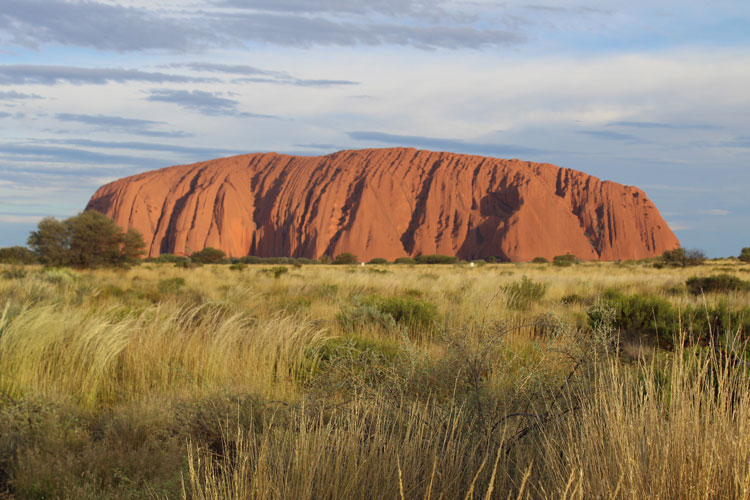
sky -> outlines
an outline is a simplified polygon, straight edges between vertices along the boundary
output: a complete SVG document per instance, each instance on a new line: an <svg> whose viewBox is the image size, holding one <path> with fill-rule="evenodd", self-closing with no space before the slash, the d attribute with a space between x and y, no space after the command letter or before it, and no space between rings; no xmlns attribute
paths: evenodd
<svg viewBox="0 0 750 500"><path fill-rule="evenodd" d="M22 245L43 216L64 218L82 211L95 189L111 180L156 168L251 152L321 155L344 149L401 146L553 163L645 190L685 247L701 249L712 257L736 255L750 243L750 3L745 0L618 1L594 0L212 0L0 0L0 246Z"/></svg>

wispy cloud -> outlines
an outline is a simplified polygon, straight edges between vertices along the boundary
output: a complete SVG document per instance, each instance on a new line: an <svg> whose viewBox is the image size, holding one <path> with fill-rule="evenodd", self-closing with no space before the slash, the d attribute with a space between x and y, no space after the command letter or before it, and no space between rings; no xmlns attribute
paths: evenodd
<svg viewBox="0 0 750 500"><path fill-rule="evenodd" d="M731 214L732 214L732 212L728 210L720 209L711 209L701 212L708 215L717 216L727 216Z"/></svg>
<svg viewBox="0 0 750 500"><path fill-rule="evenodd" d="M66 66L34 65L16 64L18 65L0 65L0 85L36 84L45 85L55 85L61 83L103 85L109 83L141 82L158 83L180 83L213 82L217 79L200 78L157 72L148 72L134 69L112 68L93 68Z"/></svg>
<svg viewBox="0 0 750 500"><path fill-rule="evenodd" d="M8 223L13 224L35 224L42 220L45 216L37 215L30 215L8 214L0 214L0 222Z"/></svg>
<svg viewBox="0 0 750 500"><path fill-rule="evenodd" d="M161 90L152 90L147 98L149 101L170 103L175 104L185 109L196 111L206 115L229 115L253 118L278 118L277 116L244 112L238 111L239 101L225 97L220 93L215 93L197 90L192 91L167 89Z"/></svg>
<svg viewBox="0 0 750 500"><path fill-rule="evenodd" d="M22 93L15 91L0 91L0 101L6 100L7 101L21 100L36 99L42 99L42 96L36 94L32 94Z"/></svg>
<svg viewBox="0 0 750 500"><path fill-rule="evenodd" d="M671 230L676 231L680 231L691 230L692 228L688 225L683 223L673 222L669 222L667 223Z"/></svg>
<svg viewBox="0 0 750 500"><path fill-rule="evenodd" d="M184 5L166 9L130 6L126 7L94 0L75 2L52 0L4 0L0 18L0 42L37 49L44 44L84 47L110 51L140 51L163 50L183 53L205 49L259 43L299 47L321 46L398 45L429 49L440 48L475 48L518 44L526 40L520 33L486 28L476 22L477 16L465 14L459 5L451 7L449 3L408 0L333 0L310 2L291 0L216 1L204 6Z"/></svg>
<svg viewBox="0 0 750 500"><path fill-rule="evenodd" d="M21 46L36 48L47 43L68 46L90 47L103 50L132 51L159 49L178 51L221 45L226 43L219 33L201 26L194 17L185 16L186 11L170 15L169 11L119 6L92 0L81 2L74 2L54 0L3 0L0 16L0 35L8 42Z"/></svg>
<svg viewBox="0 0 750 500"><path fill-rule="evenodd" d="M243 75L243 78L233 78L232 83L265 83L306 87L321 87L344 86L359 85L359 82L349 80L337 79L308 79L295 77L285 72L261 69L253 66L243 65L231 65L215 63L197 62L177 64L170 64L169 67L176 68L187 68L193 71L219 74L238 75Z"/></svg>
<svg viewBox="0 0 750 500"><path fill-rule="evenodd" d="M158 143L131 141L103 141L84 139L53 139L45 141L48 144L59 144L79 147L112 150L152 151L158 152L173 153L184 156L211 158L234 155L240 155L248 152L244 150L223 149L215 148L186 146L182 145Z"/></svg>
<svg viewBox="0 0 750 500"><path fill-rule="evenodd" d="M632 135L609 131L603 130L582 130L578 132L578 133L601 139L616 141L641 141L640 139Z"/></svg>
<svg viewBox="0 0 750 500"><path fill-rule="evenodd" d="M369 131L355 131L347 133L352 140L378 142L390 145L410 147L420 147L436 149L446 151L497 156L530 155L547 152L539 149L516 145L495 143L482 143L466 141L459 139L430 137L411 135L400 135Z"/></svg>
<svg viewBox="0 0 750 500"><path fill-rule="evenodd" d="M655 122L633 121L617 121L609 124L609 126L634 128L645 129L662 129L685 130L718 130L722 128L718 126L706 124L679 124Z"/></svg>
<svg viewBox="0 0 750 500"><path fill-rule="evenodd" d="M190 135L179 131L171 131L155 130L156 127L160 127L167 124L165 122L128 118L116 116L75 114L65 113L61 113L54 116L61 121L74 122L97 127L109 131L113 130L138 135L158 137L171 137L176 138L189 136Z"/></svg>

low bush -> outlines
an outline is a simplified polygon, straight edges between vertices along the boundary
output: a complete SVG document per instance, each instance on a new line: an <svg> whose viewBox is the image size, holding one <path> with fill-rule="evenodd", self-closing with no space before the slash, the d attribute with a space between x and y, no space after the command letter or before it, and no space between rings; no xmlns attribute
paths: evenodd
<svg viewBox="0 0 750 500"><path fill-rule="evenodd" d="M396 264L412 264L410 265L416 264L416 260L410 257L399 257L394 260L395 265Z"/></svg>
<svg viewBox="0 0 750 500"><path fill-rule="evenodd" d="M744 247L742 249L738 259L743 262L750 262L750 247Z"/></svg>
<svg viewBox="0 0 750 500"><path fill-rule="evenodd" d="M201 264L217 264L225 262L226 254L222 250L210 247L206 247L200 251L192 253L190 256L190 261Z"/></svg>
<svg viewBox="0 0 750 500"><path fill-rule="evenodd" d="M387 259L378 257L379 258L374 258L369 261L368 264L378 265L387 264L389 263Z"/></svg>
<svg viewBox="0 0 750 500"><path fill-rule="evenodd" d="M568 253L570 254L559 255L554 257L552 263L553 265L561 267L565 267L580 263L580 261L575 255Z"/></svg>
<svg viewBox="0 0 750 500"><path fill-rule="evenodd" d="M519 282L515 282L508 285L503 288L506 298L506 304L508 308L516 310L528 310L534 304L538 302L542 299L546 292L547 287L546 283L539 282L535 282L524 275Z"/></svg>
<svg viewBox="0 0 750 500"><path fill-rule="evenodd" d="M236 262L238 263L231 264L229 268L230 270L235 271L243 271L247 266L247 265L241 262Z"/></svg>
<svg viewBox="0 0 750 500"><path fill-rule="evenodd" d="M0 263L13 264L34 264L38 262L36 254L26 247L18 246L10 247L0 248Z"/></svg>
<svg viewBox="0 0 750 500"><path fill-rule="evenodd" d="M603 294L601 302L591 307L588 312L589 325L602 323L601 311L609 308L614 311L613 318L613 326L625 332L651 336L663 346L673 346L680 338L683 333L687 342L706 341L712 336L718 337L731 332L738 333L745 339L750 333L750 307L730 310L725 300L712 307L702 306L677 308L665 298L650 295L636 294L628 296L616 290L608 290Z"/></svg>
<svg viewBox="0 0 750 500"><path fill-rule="evenodd" d="M685 282L688 292L694 295L699 295L703 293L708 293L717 292L724 293L733 291L750 290L750 282L741 279L735 276L727 274L720 274L707 277L691 277Z"/></svg>
<svg viewBox="0 0 750 500"><path fill-rule="evenodd" d="M358 258L355 254L348 252L343 252L335 257L333 264L340 265L349 265L358 263Z"/></svg>
<svg viewBox="0 0 750 500"><path fill-rule="evenodd" d="M149 257L143 260L148 263L170 263L187 262L190 260L188 257L175 255L175 254L166 253L160 255L157 257Z"/></svg>
<svg viewBox="0 0 750 500"><path fill-rule="evenodd" d="M545 257L536 257L530 262L537 264L546 264L550 262Z"/></svg>
<svg viewBox="0 0 750 500"><path fill-rule="evenodd" d="M360 300L351 307L346 308L339 313L338 321L343 330L347 332L355 332L364 325L374 325L387 331L393 330L397 326L401 326L412 332L416 330L430 330L436 327L441 319L436 306L428 301L414 296L400 297L385 297L373 295Z"/></svg>
<svg viewBox="0 0 750 500"><path fill-rule="evenodd" d="M436 254L432 255L422 255L418 256L415 260L417 264L453 264L458 263L459 259L457 258L459 257Z"/></svg>

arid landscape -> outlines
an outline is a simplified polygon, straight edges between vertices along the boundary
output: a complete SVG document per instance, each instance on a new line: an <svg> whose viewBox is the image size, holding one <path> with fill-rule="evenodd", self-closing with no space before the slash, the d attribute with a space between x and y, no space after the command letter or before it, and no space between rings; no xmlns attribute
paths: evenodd
<svg viewBox="0 0 750 500"><path fill-rule="evenodd" d="M9 498L264 498L745 498L750 491L748 426L750 403L746 340L750 319L748 282L750 264L735 260L712 261L694 267L666 267L660 259L614 263L504 263L322 265L284 259L252 264L175 265L169 256L128 269L77 270L3 264L0 290L5 302L0 322L0 355L2 488ZM736 280L694 280L725 274Z"/></svg>
<svg viewBox="0 0 750 500"><path fill-rule="evenodd" d="M443 0L0 0L0 500L750 500L750 1Z"/></svg>

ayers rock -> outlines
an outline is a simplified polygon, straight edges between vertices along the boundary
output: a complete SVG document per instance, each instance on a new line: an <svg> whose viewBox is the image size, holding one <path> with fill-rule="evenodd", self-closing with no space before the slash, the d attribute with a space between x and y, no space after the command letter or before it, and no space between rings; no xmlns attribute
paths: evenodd
<svg viewBox="0 0 750 500"><path fill-rule="evenodd" d="M231 256L291 256L312 258L352 251L362 260L438 253L472 259L494 256L502 260L520 261L571 253L585 260L639 259L658 255L681 245L652 202L637 188L601 180L581 172L552 165L468 155L397 148L343 151L318 158L274 154L251 154L156 170L121 179L99 188L86 207L105 213L124 229L133 227L143 233L150 257L165 253L186 254L209 246L221 249Z"/></svg>

